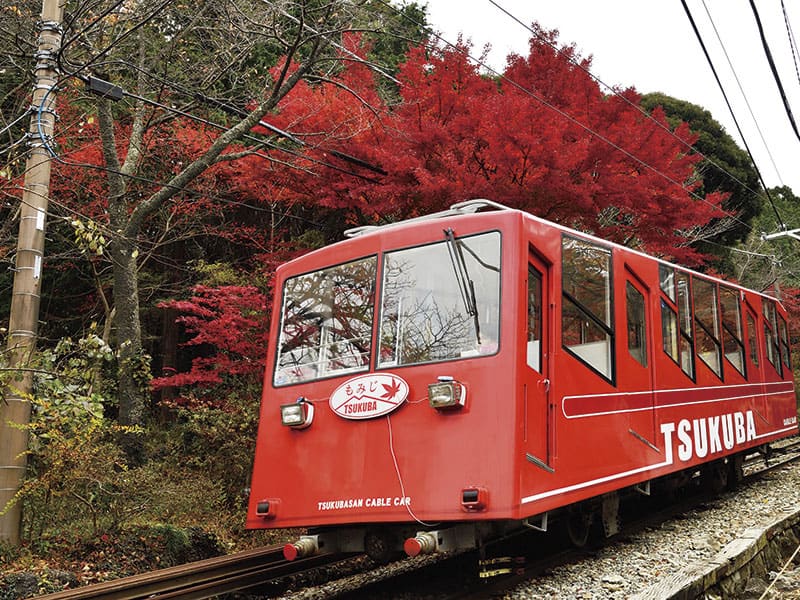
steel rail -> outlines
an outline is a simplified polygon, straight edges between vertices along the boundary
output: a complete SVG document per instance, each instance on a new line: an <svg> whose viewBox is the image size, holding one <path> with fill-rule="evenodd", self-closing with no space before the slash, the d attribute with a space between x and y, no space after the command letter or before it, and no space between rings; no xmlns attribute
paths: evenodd
<svg viewBox="0 0 800 600"><path fill-rule="evenodd" d="M254 587L267 583L280 577L342 560L342 555L323 554L290 562L283 559L282 546L271 546L204 560L59 592L37 597L41 600L133 600L149 598L191 600L198 600Z"/></svg>

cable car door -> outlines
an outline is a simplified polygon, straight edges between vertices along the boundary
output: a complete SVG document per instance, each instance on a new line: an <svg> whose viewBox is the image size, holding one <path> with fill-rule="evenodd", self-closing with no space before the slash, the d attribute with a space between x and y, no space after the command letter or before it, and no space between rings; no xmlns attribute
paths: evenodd
<svg viewBox="0 0 800 600"><path fill-rule="evenodd" d="M647 310L651 305L650 290L634 272L626 265L625 272L624 319L625 325L625 336L620 342L628 348L618 353L618 375L620 391L630 393L632 398L639 399L632 405L639 409L630 412L629 433L652 448L656 448L657 444L653 389L654 385L652 346L652 317Z"/></svg>
<svg viewBox="0 0 800 600"><path fill-rule="evenodd" d="M553 471L553 459L554 433L553 429L554 409L551 399L550 368L550 340L549 273L547 266L534 255L530 253L527 270L527 311L525 347L526 351L523 381L524 421L524 439L527 461L549 472Z"/></svg>

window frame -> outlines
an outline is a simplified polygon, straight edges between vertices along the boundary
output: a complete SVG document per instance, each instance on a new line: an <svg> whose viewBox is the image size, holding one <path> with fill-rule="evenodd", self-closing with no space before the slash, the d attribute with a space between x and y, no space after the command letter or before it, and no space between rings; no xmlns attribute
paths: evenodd
<svg viewBox="0 0 800 600"><path fill-rule="evenodd" d="M672 266L659 263L659 269L661 313L662 350L681 370L692 382L696 382L696 368L694 347L691 278L689 274ZM664 335L666 309L675 319L676 331L672 340L675 345L676 357L668 352ZM669 288L665 288L665 279L671 282L671 294ZM684 291L680 291L682 284Z"/></svg>
<svg viewBox="0 0 800 600"><path fill-rule="evenodd" d="M791 349L788 338L788 324L782 315L778 313L777 315L778 323L778 341L780 348L780 355L783 360L784 366L790 371L792 370L791 359Z"/></svg>
<svg viewBox="0 0 800 600"><path fill-rule="evenodd" d="M526 297L527 305L526 309L527 317L526 348L526 364L538 373L543 373L542 363L543 353L543 329L544 325L543 318L543 300L544 296L543 283L543 274L532 264L528 261L527 280L527 293ZM531 327L532 323L531 302L531 295L532 289L531 282L534 280L538 282L538 313L534 317L538 327ZM536 339L530 336L538 328L539 333L538 342L539 342L538 355L536 358L536 365L531 363L531 357L528 351L528 344Z"/></svg>
<svg viewBox="0 0 800 600"><path fill-rule="evenodd" d="M493 351L479 354L396 364L390 361L381 362L382 341L381 336L384 319L384 311L386 307L386 279L387 263L391 256L402 252L424 248L447 243L447 238L437 239L409 246L385 249L380 254L378 278L379 293L376 299L377 313L374 326L373 365L372 369L376 372L423 365L444 363L462 360L469 360L493 357L500 352L502 340L502 320L504 296L503 281L505 238L501 229L489 229L480 231L454 236L456 243L485 235L497 234L499 247L498 296L498 322L496 346Z"/></svg>
<svg viewBox="0 0 800 600"><path fill-rule="evenodd" d="M645 296L639 289L629 278L626 278L625 284L625 307L627 342L627 346L629 355L644 368L648 368L648 357L647 304ZM631 306L631 291L636 295L636 301L641 303L637 306L635 312L637 312L640 307L641 321L634 324L639 326L634 330L638 331L638 345L631 346L631 336L634 331L631 327L632 321L631 317L632 313ZM636 353L633 349L637 349Z"/></svg>
<svg viewBox="0 0 800 600"><path fill-rule="evenodd" d="M760 361L758 335L758 319L753 310L748 305L745 310L747 328L748 348L748 353L750 360L754 367L758 368L760 365Z"/></svg>
<svg viewBox="0 0 800 600"><path fill-rule="evenodd" d="M720 380L724 380L723 356L720 331L721 315L719 304L719 291L717 282L693 275L692 282L693 315L695 327L699 330L695 336L695 351L697 356ZM703 333L708 337L716 351L718 370L706 360L699 350L699 339ZM708 307L711 311L711 317L712 323L705 322L698 310L698 300L705 302L707 298L699 298L698 295L703 293L701 286L695 284L709 285L708 289L711 293L711 302Z"/></svg>
<svg viewBox="0 0 800 600"><path fill-rule="evenodd" d="M614 252L613 248L563 232L561 240L561 300L560 331L562 348L593 372L612 385L616 387L616 345L614 323L614 281L613 264ZM599 251L607 255L607 303L605 307L609 320L608 324L598 317L593 311L565 289L565 246L566 240L571 240ZM607 341L609 375L607 375L593 365L587 360L574 351L565 343L564 329L564 319L567 302L605 334Z"/></svg>
<svg viewBox="0 0 800 600"><path fill-rule="evenodd" d="M780 348L780 342L778 341L777 322L777 308L774 300L762 297L762 311L765 353L768 361L773 367L779 376L783 378L783 372Z"/></svg>
<svg viewBox="0 0 800 600"><path fill-rule="evenodd" d="M380 274L380 264L377 253L371 253L363 256L288 276L283 282L281 289L281 304L274 360L272 367L271 383L274 388L278 388L309 383L342 376L368 372L372 367L374 357L375 343L374 335L378 305L378 290L377 286ZM285 369L280 362L284 354L282 347L284 330L286 326L287 310L286 304L288 299L287 288L290 282L319 273L326 271L330 271L370 260L374 260L374 268L371 295L372 293L371 323L369 329L369 346L366 363L357 367L329 371L325 371L322 375L316 374L311 378L286 381L278 381L279 372ZM327 359L321 359L307 364L319 364ZM323 341L320 337L320 346Z"/></svg>
<svg viewBox="0 0 800 600"><path fill-rule="evenodd" d="M719 284L719 293L720 318L722 338L722 353L726 361L738 372L744 377L748 378L747 362L745 357L744 336L744 326L742 320L742 307L739 292L733 288L723 284ZM739 336L731 329L726 321L731 321L731 319L726 319L726 304L722 298L727 295L730 299L731 297L736 309L735 320L739 330ZM726 332L737 345L741 359L741 369L739 369L735 363L728 358L728 352L726 352Z"/></svg>

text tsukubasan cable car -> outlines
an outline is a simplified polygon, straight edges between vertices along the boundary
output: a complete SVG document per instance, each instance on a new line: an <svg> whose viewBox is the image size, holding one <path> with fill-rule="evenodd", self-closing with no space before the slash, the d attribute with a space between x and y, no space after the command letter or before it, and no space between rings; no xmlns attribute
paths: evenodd
<svg viewBox="0 0 800 600"><path fill-rule="evenodd" d="M484 200L472 200L425 217L347 232L350 238L282 265L276 273L276 292L247 522L248 528L309 527L309 534L284 549L287 559L319 550L366 551L378 559L403 548L408 554L469 547L523 526L546 529L549 517L567 514L572 538L579 542L593 519L600 520L607 535L616 532L619 497L625 491L651 492L651 483L676 484L697 473L718 486L740 477L743 455L798 431L786 314L778 300Z"/></svg>

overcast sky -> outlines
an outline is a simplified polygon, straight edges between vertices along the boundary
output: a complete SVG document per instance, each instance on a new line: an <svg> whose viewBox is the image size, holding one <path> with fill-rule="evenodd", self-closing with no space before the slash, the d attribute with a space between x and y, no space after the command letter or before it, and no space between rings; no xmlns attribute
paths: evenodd
<svg viewBox="0 0 800 600"><path fill-rule="evenodd" d="M658 91L703 106L724 126L727 132L743 146L720 90L679 0L495 0L496 4L527 24L537 21L544 29L558 29L561 44L574 43L582 57L592 56L592 73L608 85L634 88L641 93ZM717 70L755 160L768 186L788 185L800 196L800 143L792 128L767 62L749 0L704 0L687 0L688 4ZM500 71L509 52L526 53L530 32L487 0L428 0L429 21L445 40L454 42L459 32L472 39L477 57L485 43L491 44L490 64ZM800 85L779 0L756 0L757 5L768 42L796 120L800 127ZM800 5L794 0L784 1L792 33L800 37ZM738 89L737 76L745 95Z"/></svg>

